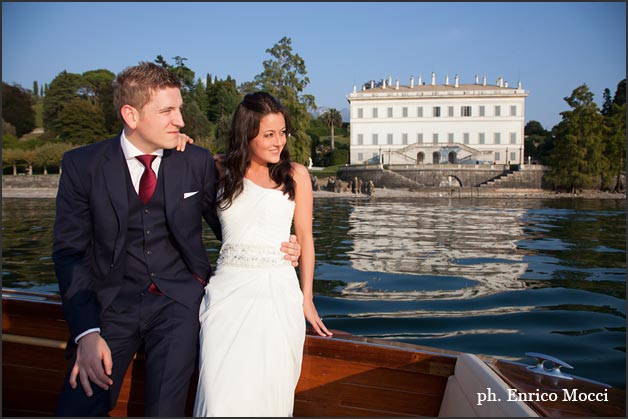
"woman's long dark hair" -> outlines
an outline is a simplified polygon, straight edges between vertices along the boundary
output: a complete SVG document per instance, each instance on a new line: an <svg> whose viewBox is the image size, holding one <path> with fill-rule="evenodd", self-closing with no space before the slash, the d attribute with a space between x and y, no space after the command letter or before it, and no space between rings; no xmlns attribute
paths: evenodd
<svg viewBox="0 0 628 419"><path fill-rule="evenodd" d="M270 94L263 92L254 92L246 95L238 106L233 116L229 138L229 148L221 163L223 169L218 182L218 189L221 193L218 198L218 206L222 209L228 208L232 202L243 190L243 182L246 172L251 160L250 141L259 134L260 120L265 116L272 113L279 113L283 115L286 122L286 127L288 134L290 130L290 125L287 113L280 103ZM282 187L282 192L288 195L290 199L294 199L295 189L290 158L287 143L281 152L279 162L274 164L268 164L271 179L278 185Z"/></svg>

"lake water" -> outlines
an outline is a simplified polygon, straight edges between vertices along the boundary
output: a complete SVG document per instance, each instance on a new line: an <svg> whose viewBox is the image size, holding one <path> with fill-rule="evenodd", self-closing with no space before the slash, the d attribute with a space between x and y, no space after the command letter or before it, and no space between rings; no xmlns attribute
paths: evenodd
<svg viewBox="0 0 628 419"><path fill-rule="evenodd" d="M540 352L560 358L575 367L565 372L626 388L626 200L441 198L375 198L371 200L328 198L316 198L314 208L314 231L317 257L315 273L315 302L328 327L355 334L500 357L532 364L524 352ZM55 204L53 199L9 199L2 200L3 258L3 287L58 292L50 254ZM207 227L205 233L210 261L216 261L218 244Z"/></svg>

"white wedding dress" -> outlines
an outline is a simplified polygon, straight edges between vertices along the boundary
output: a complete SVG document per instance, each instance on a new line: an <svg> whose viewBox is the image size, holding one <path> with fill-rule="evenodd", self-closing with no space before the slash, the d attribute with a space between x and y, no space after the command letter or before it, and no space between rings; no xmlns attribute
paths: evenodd
<svg viewBox="0 0 628 419"><path fill-rule="evenodd" d="M305 320L302 307L303 299L295 269L279 250L281 242L288 241L295 203L279 190L264 188L245 178L243 191L226 211L219 210L223 241L215 272L205 290L199 313L201 326L199 378L194 410L195 417L220 416L244 416L248 417L271 416L292 416L295 390L300 375L305 333Z"/></svg>

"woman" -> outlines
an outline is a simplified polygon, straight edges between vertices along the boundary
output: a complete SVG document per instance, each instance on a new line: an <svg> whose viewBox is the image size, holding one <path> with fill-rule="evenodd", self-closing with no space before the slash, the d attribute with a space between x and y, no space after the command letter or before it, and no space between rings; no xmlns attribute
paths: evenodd
<svg viewBox="0 0 628 419"><path fill-rule="evenodd" d="M246 95L234 114L230 136L228 153L217 162L220 171L218 209L223 235L222 245L214 276L210 279L199 313L201 325L199 379L194 412L194 416L292 416L294 395L300 373L305 335L304 317L321 336L331 335L319 316L313 301L314 243L312 233L313 196L309 174L304 166L290 161L286 145L288 128L286 113L278 101L266 93L259 92ZM300 273L300 288L295 270L276 248L290 235L291 224L301 246Z"/></svg>

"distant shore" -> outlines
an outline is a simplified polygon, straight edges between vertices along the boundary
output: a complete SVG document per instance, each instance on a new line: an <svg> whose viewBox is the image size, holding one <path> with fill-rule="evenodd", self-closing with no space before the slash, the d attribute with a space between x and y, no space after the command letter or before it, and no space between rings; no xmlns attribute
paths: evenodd
<svg viewBox="0 0 628 419"><path fill-rule="evenodd" d="M356 199L410 197L422 197L452 199L477 198L490 198L494 199L507 198L517 198L556 199L565 198L588 199L607 199L626 200L626 194L586 190L576 194L562 193L537 189L489 189L469 188L445 189L432 189L414 190L392 189L375 188L375 192L373 197L363 194L355 194L348 192L314 191L314 198ZM57 188L49 187L8 187L2 186L2 198L56 198Z"/></svg>

